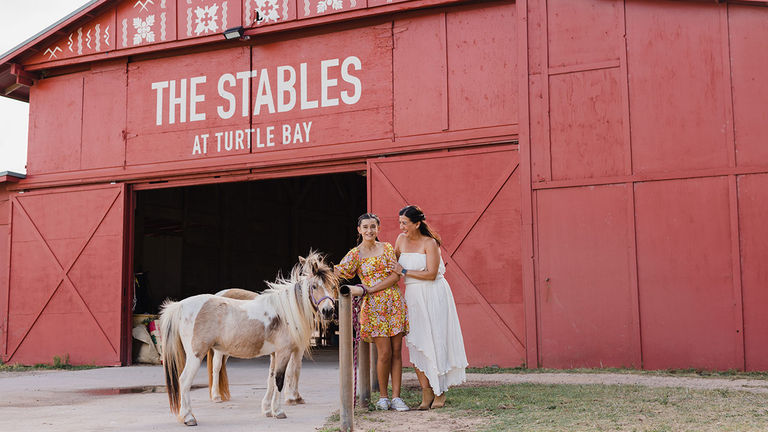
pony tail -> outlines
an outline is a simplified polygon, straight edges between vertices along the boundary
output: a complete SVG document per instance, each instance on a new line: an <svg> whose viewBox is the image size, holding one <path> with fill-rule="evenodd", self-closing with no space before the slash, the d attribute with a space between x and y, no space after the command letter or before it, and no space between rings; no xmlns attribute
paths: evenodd
<svg viewBox="0 0 768 432"><path fill-rule="evenodd" d="M164 343L162 356L164 373L171 412L178 416L180 409L181 399L179 381L179 377L185 366L186 360L186 355L178 330L178 322L180 321L181 303L166 300L161 307L160 325Z"/></svg>

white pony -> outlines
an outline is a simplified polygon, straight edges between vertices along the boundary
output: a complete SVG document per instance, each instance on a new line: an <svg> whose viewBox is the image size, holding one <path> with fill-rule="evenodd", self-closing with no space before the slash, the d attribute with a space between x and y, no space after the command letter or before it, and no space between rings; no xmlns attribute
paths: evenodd
<svg viewBox="0 0 768 432"><path fill-rule="evenodd" d="M267 383L267 391L262 402L262 411L267 417L286 418L281 405L281 396L287 365L292 356L299 358L308 350L313 332L319 321L332 319L334 311L333 299L337 297L338 279L319 253L311 252L309 256L294 267L288 279L279 277L274 283L268 283L269 288L252 300L240 300L206 294L190 297L179 302L166 301L161 309L160 326L164 341L163 364L171 411L185 424L190 426L198 424L191 410L189 393L193 379L201 364L202 359L210 350L214 350L213 371L221 370L221 360L224 355L242 358L250 358L271 354L270 374ZM220 382L212 382L211 394L217 394Z"/></svg>
<svg viewBox="0 0 768 432"><path fill-rule="evenodd" d="M228 356L224 355L222 351L212 349L208 351L207 360L207 367L210 399L216 402L228 401L231 398L227 373L226 364ZM285 397L284 402L288 405L304 404L305 402L298 389L298 383L301 371L302 363L302 356L292 353L286 370L284 387L285 391ZM252 300L259 296L259 293L247 290L236 288L228 288L217 293L214 295L241 300ZM270 366L270 372L274 372L274 366L271 361ZM214 365L220 365L219 369L215 369Z"/></svg>

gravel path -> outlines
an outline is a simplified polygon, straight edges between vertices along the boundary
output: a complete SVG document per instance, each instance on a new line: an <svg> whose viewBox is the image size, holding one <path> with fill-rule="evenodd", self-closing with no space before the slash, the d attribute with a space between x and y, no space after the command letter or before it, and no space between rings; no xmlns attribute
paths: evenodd
<svg viewBox="0 0 768 432"><path fill-rule="evenodd" d="M652 387L680 387L701 390L723 389L759 393L768 393L768 380L735 378L703 377L680 377L614 373L544 373L484 374L469 373L467 377L467 382L462 386L494 385L524 383L585 385L592 384L619 385L636 385ZM414 373L403 373L404 383L410 386L418 386L418 382Z"/></svg>

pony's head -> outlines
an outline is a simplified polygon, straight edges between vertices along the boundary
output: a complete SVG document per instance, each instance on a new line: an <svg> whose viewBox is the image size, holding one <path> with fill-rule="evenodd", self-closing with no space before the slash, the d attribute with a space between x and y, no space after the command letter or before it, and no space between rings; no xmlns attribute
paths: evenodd
<svg viewBox="0 0 768 432"><path fill-rule="evenodd" d="M315 251L310 251L309 255L305 258L299 257L302 275L305 279L308 287L311 301L319 314L326 321L333 319L335 306L334 301L338 296L338 278L331 267L325 261L323 255Z"/></svg>

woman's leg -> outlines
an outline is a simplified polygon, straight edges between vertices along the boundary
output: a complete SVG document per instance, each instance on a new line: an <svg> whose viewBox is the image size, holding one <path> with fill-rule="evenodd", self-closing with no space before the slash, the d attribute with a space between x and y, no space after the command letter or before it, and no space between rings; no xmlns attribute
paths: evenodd
<svg viewBox="0 0 768 432"><path fill-rule="evenodd" d="M377 351L377 372L380 397L383 398L389 398L388 388L389 376L391 370L392 356L390 337L373 337L373 340L376 345Z"/></svg>
<svg viewBox="0 0 768 432"><path fill-rule="evenodd" d="M434 393L425 374L420 370L418 368L414 368L422 390L422 400L420 404L417 408L419 410L426 410L430 409L432 403L435 397Z"/></svg>
<svg viewBox="0 0 768 432"><path fill-rule="evenodd" d="M402 360L401 353L403 333L400 333L390 338L391 346L391 362L392 392L392 398L399 398L400 396L402 376Z"/></svg>

